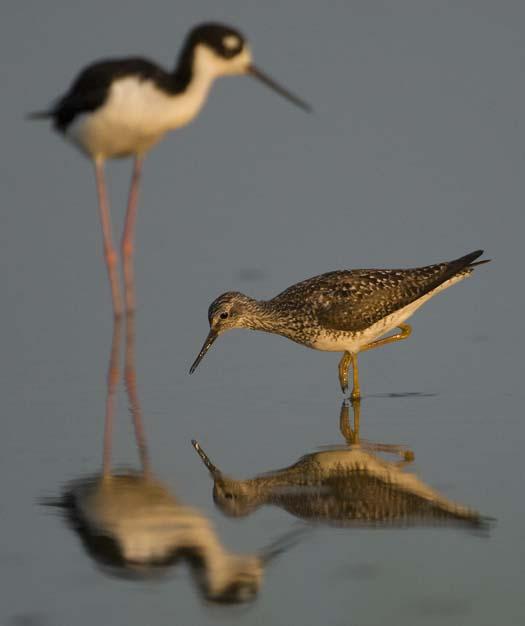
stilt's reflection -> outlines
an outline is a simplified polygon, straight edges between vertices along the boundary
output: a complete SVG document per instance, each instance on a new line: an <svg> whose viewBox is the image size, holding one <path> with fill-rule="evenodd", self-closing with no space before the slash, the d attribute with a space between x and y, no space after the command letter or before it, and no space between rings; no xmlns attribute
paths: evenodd
<svg viewBox="0 0 525 626"><path fill-rule="evenodd" d="M277 506L302 519L344 527L351 526L383 527L388 526L442 525L458 525L476 530L487 526L487 521L478 512L448 499L424 483L417 475L403 471L405 466L414 460L414 454L405 447L385 444L377 444L361 441L359 432L360 420L360 402L353 402L353 424L351 423L348 402L343 402L340 415L340 429L347 445L328 448L304 456L291 466L244 480L236 480L225 474L214 465L195 440L194 446L214 480L213 498L216 504L227 516L247 516L263 505ZM395 454L399 460L392 462L380 457L378 453Z"/></svg>
<svg viewBox="0 0 525 626"><path fill-rule="evenodd" d="M129 400L129 408L132 416L135 436L142 467L144 473L149 473L150 469L149 463L149 459L142 417L142 411L137 390L137 379L135 363L135 317L133 312L127 315L126 336L126 348L125 361L124 380Z"/></svg>
<svg viewBox="0 0 525 626"><path fill-rule="evenodd" d="M137 387L135 363L135 339L134 318L131 314L126 321L126 347L124 369L124 378L140 460L140 471L113 471L111 460L115 403L119 377L119 358L122 326L120 320L115 321L108 373L102 473L74 481L67 485L58 504L64 511L69 524L78 534L87 552L106 573L138 579L157 577L182 560L190 564L192 573L203 596L210 601L235 603L249 601L255 597L261 586L264 567L269 561L292 545L301 533L292 531L259 552L251 554L235 554L223 546L208 518L199 511L180 502L167 486L153 475L147 447Z"/></svg>
<svg viewBox="0 0 525 626"><path fill-rule="evenodd" d="M115 317L114 321L112 341L107 376L107 386L104 425L103 469L104 474L109 473L110 469L114 419L115 409L115 398L120 378L119 364L120 362L120 350L122 326L122 317Z"/></svg>
<svg viewBox="0 0 525 626"><path fill-rule="evenodd" d="M142 417L142 412L137 389L137 381L135 361L135 315L131 313L126 316L126 334L124 376L124 382L129 402L129 409L132 416L134 431L143 474L149 473L149 459ZM107 377L106 409L104 422L103 475L111 473L111 461L115 408L115 398L120 378L120 356L122 328L122 317L117 317L114 321L113 333Z"/></svg>

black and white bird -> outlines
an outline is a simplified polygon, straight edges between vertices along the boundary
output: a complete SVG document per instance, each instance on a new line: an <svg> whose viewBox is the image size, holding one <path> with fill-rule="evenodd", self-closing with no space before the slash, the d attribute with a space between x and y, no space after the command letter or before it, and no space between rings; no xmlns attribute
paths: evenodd
<svg viewBox="0 0 525 626"><path fill-rule="evenodd" d="M122 243L122 251L127 312L134 310L135 304L132 258L139 183L144 155L169 131L186 125L196 117L206 101L213 82L221 76L248 74L258 79L307 112L309 105L275 82L253 64L250 47L242 34L229 26L213 23L204 23L193 28L187 36L174 71L168 71L147 59L131 57L98 61L82 70L69 89L50 109L30 114L31 119L51 118L55 128L92 160L95 168L103 234L105 256L112 292L114 312L117 316L123 313L117 266L117 254L112 239L111 226L104 174L104 164L107 159L134 156L134 165Z"/></svg>

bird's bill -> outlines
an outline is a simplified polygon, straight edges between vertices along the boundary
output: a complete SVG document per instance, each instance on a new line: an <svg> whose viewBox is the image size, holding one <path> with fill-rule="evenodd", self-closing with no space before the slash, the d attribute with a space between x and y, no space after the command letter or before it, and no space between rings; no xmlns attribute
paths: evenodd
<svg viewBox="0 0 525 626"><path fill-rule="evenodd" d="M296 526L273 542L265 548L259 553L259 557L263 565L267 565L275 559L298 543L305 534L311 531L308 526Z"/></svg>
<svg viewBox="0 0 525 626"><path fill-rule="evenodd" d="M220 470L214 465L196 440L192 440L192 444L199 456L210 473L214 478L220 474Z"/></svg>
<svg viewBox="0 0 525 626"><path fill-rule="evenodd" d="M197 357L191 367L188 373L192 374L198 366L201 361L218 336L217 332L211 329Z"/></svg>
<svg viewBox="0 0 525 626"><path fill-rule="evenodd" d="M309 104L304 101L285 88L280 85L265 73L255 66L251 64L247 69L248 74L252 76L291 102L307 112L311 112L311 108Z"/></svg>

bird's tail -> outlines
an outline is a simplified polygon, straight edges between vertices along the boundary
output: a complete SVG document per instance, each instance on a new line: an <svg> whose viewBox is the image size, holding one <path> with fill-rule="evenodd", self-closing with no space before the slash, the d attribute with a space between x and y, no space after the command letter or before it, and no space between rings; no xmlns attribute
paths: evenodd
<svg viewBox="0 0 525 626"><path fill-rule="evenodd" d="M461 276L465 277L471 275L475 267L490 262L491 259L476 260L484 251L482 250L478 250L451 262L448 269L450 276Z"/></svg>
<svg viewBox="0 0 525 626"><path fill-rule="evenodd" d="M451 276L455 274L464 272L465 271L469 271L473 268L482 264L488 263L492 259L485 259L478 261L476 260L485 252L480 249L447 263L447 271Z"/></svg>
<svg viewBox="0 0 525 626"><path fill-rule="evenodd" d="M52 112L50 110L47 110L43 111L37 111L26 114L25 119L30 120L41 120L50 118L52 116Z"/></svg>
<svg viewBox="0 0 525 626"><path fill-rule="evenodd" d="M491 262L493 260L491 259L485 259L483 260L471 263L468 267L471 268L487 263Z"/></svg>

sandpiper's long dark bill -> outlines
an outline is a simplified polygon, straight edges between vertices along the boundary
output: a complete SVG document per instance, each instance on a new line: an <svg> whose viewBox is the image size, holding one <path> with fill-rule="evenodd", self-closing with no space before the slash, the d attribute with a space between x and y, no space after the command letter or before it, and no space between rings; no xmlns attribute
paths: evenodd
<svg viewBox="0 0 525 626"><path fill-rule="evenodd" d="M343 392L348 391L348 366L353 365L353 398L360 398L357 362L358 353L407 338L411 333L411 327L404 322L424 303L438 293L469 276L475 267L489 260L475 261L484 253L481 249L454 260L410 269L363 269L334 271L297 283L268 301L256 300L238 292L226 292L213 301L208 312L210 331L203 346L190 370L192 374L219 335L234 328L245 328L279 334L313 349L344 353L339 365L339 379ZM382 337L397 328L399 332Z"/></svg>
<svg viewBox="0 0 525 626"><path fill-rule="evenodd" d="M195 370L209 349L217 338L219 334L211 329L197 357L191 367L189 373L192 374Z"/></svg>
<svg viewBox="0 0 525 626"><path fill-rule="evenodd" d="M122 308L117 262L118 257L113 242L104 174L104 164L107 159L134 156L135 160L122 245L127 311L133 311L135 303L132 260L138 193L144 155L170 131L185 126L196 117L206 102L215 79L225 76L242 75L252 76L303 110L311 110L307 103L275 81L253 64L252 54L249 44L240 32L224 24L206 23L197 26L190 31L184 42L175 67L169 71L144 58L132 57L103 60L89 65L80 72L66 93L57 100L49 109L31 114L32 119L51 119L55 129L93 161L95 168L107 269L109 275L115 315L120 315Z"/></svg>

